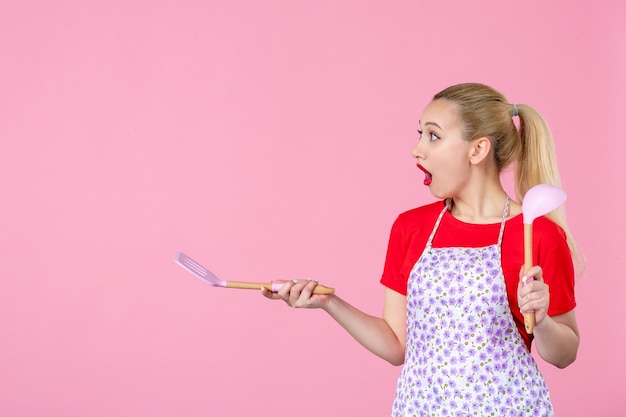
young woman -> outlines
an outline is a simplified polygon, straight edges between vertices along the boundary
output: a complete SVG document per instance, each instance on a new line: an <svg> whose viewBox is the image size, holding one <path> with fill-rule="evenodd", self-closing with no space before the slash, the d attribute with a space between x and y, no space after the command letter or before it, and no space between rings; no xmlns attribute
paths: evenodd
<svg viewBox="0 0 626 417"><path fill-rule="evenodd" d="M483 84L468 83L452 86L437 94L424 110L420 122L419 139L412 152L425 175L424 183L439 201L401 214L392 227L382 281L386 288L382 318L368 315L337 296L312 294L316 281L287 282L276 294L263 288L263 295L271 299L281 299L293 307L322 308L368 350L395 365L403 364L392 412L392 416L552 416L553 412L547 387L530 353L532 341L542 359L562 369L576 360L579 337L575 315L573 256L576 252L561 209L534 220L533 257L538 265L524 271L522 205L508 197L500 181L501 170L515 162L516 193L520 202L531 187L539 183L560 184L551 135L543 118L531 106L510 104L502 94ZM535 313L536 324L532 336L524 330L523 312ZM514 118L519 118L519 129L515 126Z"/></svg>

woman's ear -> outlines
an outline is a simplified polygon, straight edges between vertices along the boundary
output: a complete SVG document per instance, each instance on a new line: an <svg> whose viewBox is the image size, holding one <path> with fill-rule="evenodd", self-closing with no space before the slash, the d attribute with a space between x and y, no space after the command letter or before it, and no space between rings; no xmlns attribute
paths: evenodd
<svg viewBox="0 0 626 417"><path fill-rule="evenodd" d="M491 141L486 137L482 137L473 141L472 146L470 150L470 163L475 165L480 163L484 161L487 156L490 152L491 148Z"/></svg>

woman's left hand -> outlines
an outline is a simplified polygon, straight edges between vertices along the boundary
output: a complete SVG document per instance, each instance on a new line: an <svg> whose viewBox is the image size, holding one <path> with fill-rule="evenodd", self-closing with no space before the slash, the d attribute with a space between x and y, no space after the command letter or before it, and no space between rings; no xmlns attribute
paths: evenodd
<svg viewBox="0 0 626 417"><path fill-rule="evenodd" d="M521 312L524 313L534 311L535 315L535 322L537 326L546 317L550 301L549 287L543 280L542 270L540 266L534 266L524 273L523 265L520 271L520 280L518 284L518 301Z"/></svg>

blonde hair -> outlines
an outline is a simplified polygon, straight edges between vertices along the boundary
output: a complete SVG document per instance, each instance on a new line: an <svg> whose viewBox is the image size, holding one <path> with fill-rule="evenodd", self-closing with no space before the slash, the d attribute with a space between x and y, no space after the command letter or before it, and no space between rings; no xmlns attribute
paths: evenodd
<svg viewBox="0 0 626 417"><path fill-rule="evenodd" d="M445 99L456 104L462 125L463 139L470 141L486 136L491 142L496 165L499 172L516 161L514 174L517 199L521 202L527 191L535 185L542 183L561 186L553 140L548 124L538 111L525 104L511 105L504 95L491 87L477 83L465 83L448 87L434 96L433 100ZM569 248L578 267L582 268L584 263L580 251L567 226L564 207L561 207L546 215L565 231ZM515 115L519 116L519 131L513 120Z"/></svg>

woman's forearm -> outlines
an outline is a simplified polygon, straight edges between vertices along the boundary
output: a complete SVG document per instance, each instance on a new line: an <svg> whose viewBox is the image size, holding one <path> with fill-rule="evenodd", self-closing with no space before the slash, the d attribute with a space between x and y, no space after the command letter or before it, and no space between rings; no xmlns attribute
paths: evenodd
<svg viewBox="0 0 626 417"><path fill-rule="evenodd" d="M263 287L261 291L266 298L285 301L289 306L296 308L320 308L324 310L336 321L356 340L367 349L378 356L395 365L401 365L404 361L404 356L406 340L406 296L387 288L385 294L382 318L373 316L365 313L340 298L335 294L312 294L318 282L310 280L306 281L287 281L277 292L273 292Z"/></svg>
<svg viewBox="0 0 626 417"><path fill-rule="evenodd" d="M542 322L536 325L534 331L534 340L537 351L544 360L560 368L564 368L573 363L576 358L579 344L579 336L573 311L567 313L552 317L546 316Z"/></svg>

